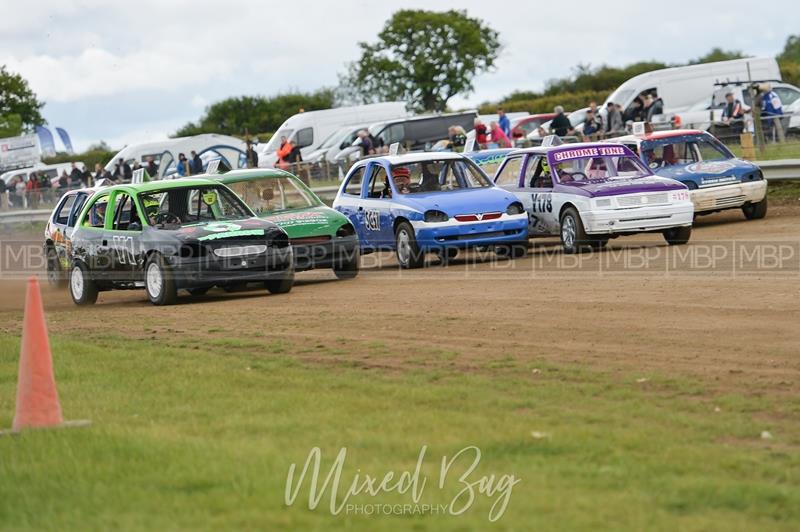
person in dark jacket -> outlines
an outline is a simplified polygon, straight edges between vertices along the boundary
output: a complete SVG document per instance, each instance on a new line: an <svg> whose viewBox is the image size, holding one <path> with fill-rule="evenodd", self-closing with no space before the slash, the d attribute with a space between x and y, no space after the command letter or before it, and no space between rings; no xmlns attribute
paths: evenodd
<svg viewBox="0 0 800 532"><path fill-rule="evenodd" d="M145 167L146 171L150 177L156 178L158 171L158 165L156 165L152 156L147 158L147 163Z"/></svg>
<svg viewBox="0 0 800 532"><path fill-rule="evenodd" d="M733 92L728 92L726 95L726 104L723 109L721 119L724 124L729 125L734 133L739 134L743 131L744 110L740 101L736 99Z"/></svg>
<svg viewBox="0 0 800 532"><path fill-rule="evenodd" d="M566 115L562 106L557 106L553 109L557 116L551 121L550 129L552 133L560 137L570 135L574 133L571 123Z"/></svg>
<svg viewBox="0 0 800 532"><path fill-rule="evenodd" d="M79 168L78 170L76 163L72 161L71 165L70 180L70 185L74 188L82 186L82 182L83 174Z"/></svg>
<svg viewBox="0 0 800 532"><path fill-rule="evenodd" d="M132 170L129 164L120 157L117 162L113 177L114 181L120 182L124 180L129 181L132 179Z"/></svg>
<svg viewBox="0 0 800 532"><path fill-rule="evenodd" d="M656 96L651 95L647 95L645 99L644 109L643 110L645 121L650 122L652 121L653 116L663 114L663 100Z"/></svg>
<svg viewBox="0 0 800 532"><path fill-rule="evenodd" d="M191 174L194 175L203 174L203 162L199 155L192 149L191 154L192 158L190 164Z"/></svg>
<svg viewBox="0 0 800 532"><path fill-rule="evenodd" d="M252 144L249 144L246 154L247 164L248 168L258 168L259 159L258 155L254 148Z"/></svg>

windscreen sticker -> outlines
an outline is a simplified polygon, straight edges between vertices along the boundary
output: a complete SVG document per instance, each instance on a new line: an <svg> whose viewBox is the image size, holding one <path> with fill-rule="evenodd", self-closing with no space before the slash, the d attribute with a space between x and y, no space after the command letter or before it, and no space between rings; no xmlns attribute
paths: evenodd
<svg viewBox="0 0 800 532"><path fill-rule="evenodd" d="M203 236L198 238L199 241L204 241L220 239L232 237L249 236L257 236L264 235L265 231L262 229L257 229L253 230L236 230L225 232L216 233L208 235Z"/></svg>
<svg viewBox="0 0 800 532"><path fill-rule="evenodd" d="M216 192L212 191L208 191L204 193L203 193L202 197L203 201L206 205L210 206L215 204L217 200L217 197Z"/></svg>
<svg viewBox="0 0 800 532"><path fill-rule="evenodd" d="M218 222L209 223L204 227L202 229L209 232L223 232L236 231L241 229L240 225L232 223Z"/></svg>
<svg viewBox="0 0 800 532"><path fill-rule="evenodd" d="M324 224L328 223L327 217L322 213L314 211L307 211L309 212L288 213L265 217L270 221L279 225L279 226L286 227L307 224Z"/></svg>
<svg viewBox="0 0 800 532"><path fill-rule="evenodd" d="M552 154L552 157L555 162L559 162L567 160L603 156L624 156L629 154L623 146L601 146L599 147L594 147L573 149L567 150L557 151Z"/></svg>

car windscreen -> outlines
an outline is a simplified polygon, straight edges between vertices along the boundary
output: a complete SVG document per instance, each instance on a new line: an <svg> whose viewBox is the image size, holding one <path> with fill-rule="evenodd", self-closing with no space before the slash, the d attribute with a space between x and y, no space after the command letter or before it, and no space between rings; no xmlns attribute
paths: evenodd
<svg viewBox="0 0 800 532"><path fill-rule="evenodd" d="M487 188L493 186L487 176L471 161L455 159L437 160L436 159L418 162L392 165L392 177L397 191L401 194L409 194L439 192L477 188Z"/></svg>
<svg viewBox="0 0 800 532"><path fill-rule="evenodd" d="M265 177L261 179L254 179L227 184L238 196L259 215L268 214L312 207L320 205L319 201L293 178L287 177Z"/></svg>
<svg viewBox="0 0 800 532"><path fill-rule="evenodd" d="M206 186L171 188L138 194L150 226L168 226L172 227L201 222L232 220L251 217L253 212L234 194L225 187L210 185Z"/></svg>
<svg viewBox="0 0 800 532"><path fill-rule="evenodd" d="M651 173L637 157L625 156L597 156L569 159L555 164L555 171L560 183L597 181L638 178L649 176Z"/></svg>
<svg viewBox="0 0 800 532"><path fill-rule="evenodd" d="M735 157L725 146L713 137L705 136L685 136L651 142L642 145L642 157L651 169L691 164L702 161L725 160Z"/></svg>

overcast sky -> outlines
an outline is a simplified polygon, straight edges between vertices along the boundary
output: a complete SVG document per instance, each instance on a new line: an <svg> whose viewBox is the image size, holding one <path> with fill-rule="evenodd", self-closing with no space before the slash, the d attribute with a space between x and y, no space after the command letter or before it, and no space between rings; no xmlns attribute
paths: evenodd
<svg viewBox="0 0 800 532"><path fill-rule="evenodd" d="M345 62L356 59L359 41L372 41L390 14L398 8L466 9L470 15L482 18L500 33L504 49L495 71L475 79L475 93L451 101L451 106L465 106L499 98L515 90L540 90L547 79L566 76L577 63L622 65L647 58L679 63L703 54L715 46L740 50L754 56L773 56L782 49L787 35L799 29L800 10L795 0L770 1L768 10L754 8L752 2L726 2L670 1L500 2L462 0L458 2L349 0L324 1L154 0L109 1L105 0L0 0L0 62L27 78L35 92L45 101L44 115L50 125L68 129L78 150L102 139L117 149L127 143L164 138L188 121L197 119L207 104L229 96L248 94L268 95L289 90L307 91L335 84Z"/></svg>

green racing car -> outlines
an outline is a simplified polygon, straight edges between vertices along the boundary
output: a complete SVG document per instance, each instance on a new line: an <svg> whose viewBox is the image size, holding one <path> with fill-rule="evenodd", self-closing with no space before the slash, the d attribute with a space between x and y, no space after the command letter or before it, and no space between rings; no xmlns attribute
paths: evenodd
<svg viewBox="0 0 800 532"><path fill-rule="evenodd" d="M347 217L327 206L298 178L292 174L278 169L257 168L230 171L224 174L210 174L201 176L219 181L234 191L261 218L274 223L284 230L289 236L294 253L296 271L331 268L339 279L355 278L359 271L360 249L357 233Z"/></svg>

